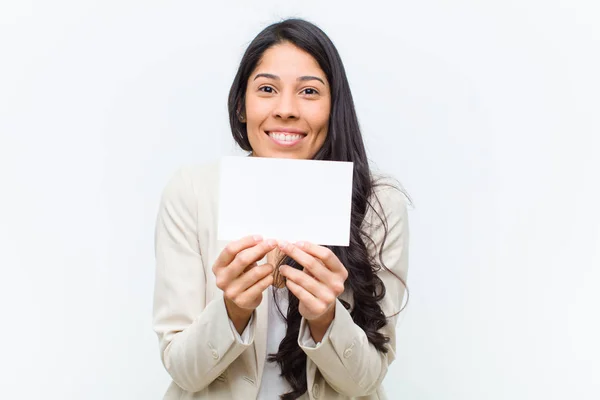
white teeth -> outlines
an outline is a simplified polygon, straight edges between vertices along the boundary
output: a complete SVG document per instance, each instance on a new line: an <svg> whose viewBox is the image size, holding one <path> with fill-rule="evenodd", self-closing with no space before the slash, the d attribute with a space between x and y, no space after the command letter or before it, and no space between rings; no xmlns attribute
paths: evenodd
<svg viewBox="0 0 600 400"><path fill-rule="evenodd" d="M297 134L288 134L269 132L269 136L279 141L283 141L290 142L298 140L303 138L303 135Z"/></svg>

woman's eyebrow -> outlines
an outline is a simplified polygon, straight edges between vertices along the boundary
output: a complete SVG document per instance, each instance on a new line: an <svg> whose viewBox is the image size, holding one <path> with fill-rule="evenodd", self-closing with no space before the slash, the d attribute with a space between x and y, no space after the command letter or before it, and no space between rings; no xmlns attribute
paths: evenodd
<svg viewBox="0 0 600 400"><path fill-rule="evenodd" d="M296 79L299 81L302 81L317 80L321 82L321 83L325 85L325 83L321 78L314 76L302 76Z"/></svg>
<svg viewBox="0 0 600 400"><path fill-rule="evenodd" d="M276 75L268 73L260 73L255 76L254 80L255 80L260 77L264 77L264 78L276 80L280 80L280 77ZM297 81L304 81L317 80L324 84L325 86L325 84L324 80L318 77L314 76L302 76L298 78L297 77Z"/></svg>

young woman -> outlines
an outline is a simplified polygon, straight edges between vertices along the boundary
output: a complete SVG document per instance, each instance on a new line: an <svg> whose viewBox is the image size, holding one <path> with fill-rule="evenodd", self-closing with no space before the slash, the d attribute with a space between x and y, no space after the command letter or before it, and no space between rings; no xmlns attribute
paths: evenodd
<svg viewBox="0 0 600 400"><path fill-rule="evenodd" d="M252 235L222 246L217 242L218 164L183 167L174 175L163 192L156 225L156 279L154 303L154 329L159 338L161 358L173 381L164 399L318 399L386 399L381 383L395 355L395 327L406 287L409 237L406 196L385 178L371 173L347 79L339 53L324 32L305 20L291 19L267 27L251 42L242 59L229 96L230 125L236 141L250 156L345 161L354 163L350 246L346 247L326 247L307 242L289 243ZM264 201L283 201L294 194L294 181L286 181L264 188Z"/></svg>

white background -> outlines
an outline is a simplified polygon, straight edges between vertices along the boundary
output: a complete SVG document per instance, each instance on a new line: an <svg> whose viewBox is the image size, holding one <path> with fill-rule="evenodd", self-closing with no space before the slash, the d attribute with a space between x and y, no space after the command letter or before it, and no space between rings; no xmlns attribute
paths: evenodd
<svg viewBox="0 0 600 400"><path fill-rule="evenodd" d="M160 399L170 379L160 364L157 340L150 327L154 272L153 231L159 195L167 179L181 164L203 162L233 152L226 111L227 93L243 50L263 26L287 16L302 16L320 25L337 45L346 67L371 159L401 180L415 202L411 211L410 302L398 329L398 357L384 382L391 399L600 399L600 288L600 77L600 6L596 0L434 0L382 2L314 1L279 2L121 1L5 1L0 2L0 369L0 397L15 399Z"/></svg>

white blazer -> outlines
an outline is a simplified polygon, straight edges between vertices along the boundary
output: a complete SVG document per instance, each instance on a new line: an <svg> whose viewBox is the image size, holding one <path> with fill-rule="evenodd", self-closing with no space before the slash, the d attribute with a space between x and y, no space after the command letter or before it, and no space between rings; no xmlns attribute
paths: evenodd
<svg viewBox="0 0 600 400"><path fill-rule="evenodd" d="M253 334L247 344L242 343L233 332L225 307L222 291L216 287L212 266L226 243L217 241L219 162L205 165L186 166L179 169L169 181L162 194L156 223L155 238L156 270L153 315L153 328L158 336L161 360L173 380L163 399L171 400L206 399L233 400L256 399L260 385L266 356L268 305L272 299L264 292L262 304L252 313ZM378 273L386 288L386 295L380 304L385 315L390 317L386 326L379 331L390 338L387 354L380 353L369 343L363 330L354 323L349 312L340 301L336 302L335 317L326 335L316 347L298 343L307 355L306 370L308 390L300 399L387 399L381 385L389 365L395 358L396 339L395 328L405 289L402 283L390 273L382 269ZM388 235L382 253L385 266L404 279L407 277L409 236L406 198L400 191L382 185L375 190L380 202L372 201L376 208L387 217ZM383 236L382 225L372 211L368 211L364 224L377 246L368 245L369 253L377 258ZM307 333L308 325L302 320L299 338ZM350 293L344 293L339 297L353 305Z"/></svg>

